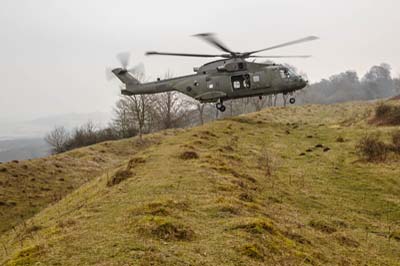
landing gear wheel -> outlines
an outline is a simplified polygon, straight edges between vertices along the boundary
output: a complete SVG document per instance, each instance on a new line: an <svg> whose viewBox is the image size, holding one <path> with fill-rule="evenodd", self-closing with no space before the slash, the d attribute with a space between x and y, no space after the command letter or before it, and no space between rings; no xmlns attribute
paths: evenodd
<svg viewBox="0 0 400 266"><path fill-rule="evenodd" d="M294 99L296 98L290 98L289 100L290 104L294 104L296 100Z"/></svg>
<svg viewBox="0 0 400 266"><path fill-rule="evenodd" d="M223 104L222 100L216 104L216 107L219 111L223 112L227 109L226 108Z"/></svg>

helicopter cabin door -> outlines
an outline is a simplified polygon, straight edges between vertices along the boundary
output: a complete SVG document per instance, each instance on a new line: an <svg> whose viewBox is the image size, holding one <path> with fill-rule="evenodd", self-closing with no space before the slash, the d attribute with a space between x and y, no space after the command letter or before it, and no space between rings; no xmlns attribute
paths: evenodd
<svg viewBox="0 0 400 266"><path fill-rule="evenodd" d="M251 82L250 75L248 74L243 74L245 75L240 75L232 76L231 78L231 82L233 90L233 91L237 91L246 90L251 88Z"/></svg>

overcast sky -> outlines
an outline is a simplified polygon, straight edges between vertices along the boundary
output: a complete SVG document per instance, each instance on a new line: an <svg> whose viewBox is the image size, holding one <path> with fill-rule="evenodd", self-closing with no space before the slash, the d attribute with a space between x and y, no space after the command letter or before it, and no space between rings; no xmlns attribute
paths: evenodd
<svg viewBox="0 0 400 266"><path fill-rule="evenodd" d="M310 35L318 35L321 39L317 41L271 51L267 54L313 54L311 59L275 60L292 64L307 73L310 79L314 81L348 69L357 70L361 76L373 65L386 62L393 66L394 75L398 75L400 68L400 0L337 0L333 1L311 0L300 0L219 1L215 0L189 1L170 0L166 1L78 0L1 0L0 16L0 121L15 119L31 119L47 115L67 113L110 112L118 96L118 82L110 83L105 80L105 66L118 66L115 56L118 52L127 51L132 52L132 64L143 62L150 77L155 78L170 70L174 75L191 74L193 66L199 66L208 60L199 58L159 57L147 57L143 54L149 50L185 52L214 53L219 51L190 35L203 32L214 32L233 50L242 52L266 47Z"/></svg>

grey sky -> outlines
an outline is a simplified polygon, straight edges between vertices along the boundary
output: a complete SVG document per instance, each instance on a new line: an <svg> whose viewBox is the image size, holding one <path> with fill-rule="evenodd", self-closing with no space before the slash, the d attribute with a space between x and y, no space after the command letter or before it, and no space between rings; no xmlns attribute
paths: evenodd
<svg viewBox="0 0 400 266"><path fill-rule="evenodd" d="M313 54L313 59L303 59L275 60L292 64L306 72L311 80L315 81L346 69L354 69L363 75L371 65L387 62L392 65L395 75L399 74L400 64L400 14L400 1L392 0L337 0L333 1L311 0L301 1L297 0L223 1L210 0L196 1L154 1L56 0L3 0L0 12L0 120L11 119L29 119L54 114L81 112L110 111L118 96L117 83L108 83L104 77L105 66L118 66L115 56L119 51L131 51L133 64L143 62L146 68L146 73L154 79L169 70L176 75L191 73L193 67L206 63L205 59L165 57L145 57L144 53L148 50L215 53L216 49L189 35L204 32L215 32L232 50L243 51L259 49L309 35L318 35L322 40L272 51L268 54Z"/></svg>

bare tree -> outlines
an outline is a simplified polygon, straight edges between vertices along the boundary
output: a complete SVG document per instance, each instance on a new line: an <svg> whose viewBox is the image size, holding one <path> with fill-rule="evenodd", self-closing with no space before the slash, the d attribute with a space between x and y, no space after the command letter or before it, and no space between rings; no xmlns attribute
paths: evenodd
<svg viewBox="0 0 400 266"><path fill-rule="evenodd" d="M155 115L158 122L159 129L165 129L181 127L185 125L185 119L187 116L189 101L185 100L184 97L177 92L173 91L162 93L156 96L154 106Z"/></svg>
<svg viewBox="0 0 400 266"><path fill-rule="evenodd" d="M267 103L268 99L265 95L265 97L253 97L250 99L250 103L254 106L255 110L255 111L259 111L263 109L263 108L267 106Z"/></svg>
<svg viewBox="0 0 400 266"><path fill-rule="evenodd" d="M400 74L399 77L395 79L394 80L395 92L396 94L400 94Z"/></svg>
<svg viewBox="0 0 400 266"><path fill-rule="evenodd" d="M52 154L59 153L66 151L65 147L69 139L69 134L65 127L61 126L60 127L56 127L49 133L45 136L45 140L52 148Z"/></svg>
<svg viewBox="0 0 400 266"><path fill-rule="evenodd" d="M113 121L111 125L118 133L118 135L122 138L127 138L136 135L137 131L132 123L131 124L132 121L129 108L128 107L129 105L123 100L118 100L114 109L114 117Z"/></svg>
<svg viewBox="0 0 400 266"><path fill-rule="evenodd" d="M181 127L185 126L188 110L194 103L192 99L188 99L183 95L178 92L174 91L170 91L156 95L154 105L155 117L158 123L158 129L165 129ZM172 73L169 71L165 73L164 78L167 79L174 77Z"/></svg>
<svg viewBox="0 0 400 266"><path fill-rule="evenodd" d="M206 104L204 103L197 102L196 107L197 112L198 110L199 115L199 119L200 125L203 125L204 123L204 111Z"/></svg>
<svg viewBox="0 0 400 266"><path fill-rule="evenodd" d="M277 104L278 95L276 94L274 94L273 97L274 97L273 106L276 106Z"/></svg>
<svg viewBox="0 0 400 266"><path fill-rule="evenodd" d="M137 125L138 133L141 140L142 138L143 131L150 132L153 126L153 120L154 122L153 116L154 112L153 107L154 101L154 97L150 95L135 95L126 97L128 106L132 119L131 123Z"/></svg>
<svg viewBox="0 0 400 266"><path fill-rule="evenodd" d="M149 132L153 129L154 125L154 116L155 114L153 106L155 102L155 95L133 95L131 96L122 96L118 101L114 110L115 116L113 121L113 125L119 132L122 137L130 137L138 133L141 140L144 132ZM145 81L145 77L144 73L136 72L138 73L134 73L135 78L141 82Z"/></svg>
<svg viewBox="0 0 400 266"><path fill-rule="evenodd" d="M283 104L286 108L287 102L287 100L289 96L289 94L282 93L284 94L282 94L283 100Z"/></svg>
<svg viewBox="0 0 400 266"><path fill-rule="evenodd" d="M272 107L272 105L273 95L271 94L267 96L268 98L267 102L267 106Z"/></svg>

